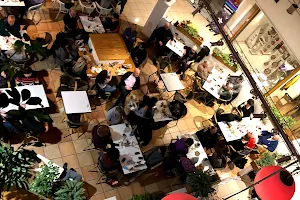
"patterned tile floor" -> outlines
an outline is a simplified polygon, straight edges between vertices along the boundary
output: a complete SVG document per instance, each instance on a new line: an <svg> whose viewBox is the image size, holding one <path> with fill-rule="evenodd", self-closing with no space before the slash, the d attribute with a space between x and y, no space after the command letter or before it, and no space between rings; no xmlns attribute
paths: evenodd
<svg viewBox="0 0 300 200"><path fill-rule="evenodd" d="M134 194L159 191L169 192L184 186L170 186L171 182L167 180L152 183L148 185L142 185L138 182L134 182L129 186L124 186L117 188L113 188L105 184L96 184L100 174L93 172L87 172L91 169L94 168L97 162L97 150L87 151L82 150L87 147L91 140L91 133L87 132L80 137L76 134L64 138L70 131L65 123L63 123L63 116L59 109L63 107L61 100L56 100L56 84L62 72L54 66L52 58L50 58L45 61L35 63L33 69L38 71L45 70L44 80L48 98L58 107L56 113L51 115L54 121L53 129L47 135L46 147L37 147L33 148L37 153L43 155L54 162L61 166L66 162L77 171L82 174L83 179L86 183L86 190L89 198L95 200L100 200L114 196L119 200L126 200ZM170 128L173 124L172 123L168 126L157 131L153 131L153 138L149 145L143 149L149 149L155 146L164 145L168 145L171 139L183 134L197 131L201 126L201 121L212 117L214 110L192 100L187 102L188 112L184 118L179 120L177 126ZM50 32L54 40L57 33L63 30L62 14L57 21L53 21L58 11L53 9L52 2L48 0L42 8L35 16L36 20L41 19L40 23L35 26L29 26L27 30L30 36L36 33ZM121 17L125 21L121 30L127 25L126 21L131 22L136 18L140 18L139 25L143 26L154 6L157 0L129 0ZM205 19L199 15L192 17L190 13L193 9L188 2L181 0L177 0L175 4L170 9L168 15L179 20L186 19L190 19L200 26L203 37L208 37L216 40L217 38L210 33L205 26L207 23ZM111 103L100 106L90 114L88 116L91 121L89 129L95 124L104 120L107 109L111 107ZM243 183L239 182L231 182L216 188L220 197L224 197L244 187ZM149 75L155 71L155 68L150 60L142 70L142 85ZM237 170L231 171L227 168L219 172L222 177L236 176ZM247 194L243 193L234 199L246 199ZM164 134L163 138L159 137ZM41 139L45 136L41 135Z"/></svg>

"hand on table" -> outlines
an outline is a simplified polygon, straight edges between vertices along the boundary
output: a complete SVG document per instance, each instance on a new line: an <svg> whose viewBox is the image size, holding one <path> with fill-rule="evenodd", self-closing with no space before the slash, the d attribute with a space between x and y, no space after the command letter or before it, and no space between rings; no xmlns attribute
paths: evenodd
<svg viewBox="0 0 300 200"><path fill-rule="evenodd" d="M163 46L163 44L160 40L159 42L159 45L162 46Z"/></svg>
<svg viewBox="0 0 300 200"><path fill-rule="evenodd" d="M133 89L131 87L125 86L125 89L131 91Z"/></svg>

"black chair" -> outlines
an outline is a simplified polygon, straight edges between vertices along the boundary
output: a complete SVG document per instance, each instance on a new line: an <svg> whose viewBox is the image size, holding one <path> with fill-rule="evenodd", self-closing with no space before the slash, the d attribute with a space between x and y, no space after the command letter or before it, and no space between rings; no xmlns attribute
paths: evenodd
<svg viewBox="0 0 300 200"><path fill-rule="evenodd" d="M85 119L84 121L81 121L81 114L67 114L67 119L64 120L67 122L67 123L70 129L71 127L71 133L64 137L65 138L76 133L75 129L77 129L85 125L88 125L87 118L85 114L83 114L83 115ZM84 131L82 131L83 133L77 137L80 138L83 134L84 136Z"/></svg>
<svg viewBox="0 0 300 200"><path fill-rule="evenodd" d="M57 91L57 97L61 97L61 91L76 91L77 89L77 82L74 77L73 77L69 75L62 75L60 78L60 85Z"/></svg>

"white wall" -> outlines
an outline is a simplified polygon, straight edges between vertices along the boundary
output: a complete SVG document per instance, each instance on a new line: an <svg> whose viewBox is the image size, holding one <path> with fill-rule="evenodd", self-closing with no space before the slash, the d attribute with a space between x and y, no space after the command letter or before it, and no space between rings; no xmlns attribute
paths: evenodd
<svg viewBox="0 0 300 200"><path fill-rule="evenodd" d="M300 60L300 15L296 12L292 15L288 14L286 10L290 7L291 3L287 0L281 0L277 3L276 4L274 0L256 0L257 4L260 8L265 14L272 23L273 24L275 28L282 37L282 38L293 53L298 60Z"/></svg>

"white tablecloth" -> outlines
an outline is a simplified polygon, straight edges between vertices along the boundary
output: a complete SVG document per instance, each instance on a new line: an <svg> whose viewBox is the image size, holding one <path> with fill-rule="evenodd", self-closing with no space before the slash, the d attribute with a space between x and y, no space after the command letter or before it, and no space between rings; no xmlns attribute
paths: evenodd
<svg viewBox="0 0 300 200"><path fill-rule="evenodd" d="M18 40L20 39L12 35L6 37L4 36L0 36L0 46L1 50L9 50L13 49L13 46L16 40Z"/></svg>
<svg viewBox="0 0 300 200"><path fill-rule="evenodd" d="M245 117L239 122L235 121L229 122L231 126L230 129L226 122L218 122L218 124L227 142L228 142L240 139L248 132L252 132L255 137L257 142L258 138L258 136L261 132L261 131L265 129L265 128L260 119L261 118L253 118L251 121L250 117Z"/></svg>
<svg viewBox="0 0 300 200"><path fill-rule="evenodd" d="M227 80L227 78L229 74L228 72L224 70L222 72L221 69L218 67L214 67L211 72L211 73L208 77L203 86L203 88L211 94L216 98L218 99L221 96L217 93L219 92L221 87L226 84Z"/></svg>
<svg viewBox="0 0 300 200"><path fill-rule="evenodd" d="M115 147L118 148L120 152L120 163L121 163L124 174L128 174L142 170L147 169L143 155L138 144L138 142L135 136L131 135L132 129L126 126L126 124L119 124L117 125L109 126L113 142L119 145ZM122 160L125 158L126 159L123 163ZM141 157L144 159L139 159L139 157Z"/></svg>
<svg viewBox="0 0 300 200"><path fill-rule="evenodd" d="M83 113L87 113L91 112L91 109L88 97L86 91L62 91L61 93L63 101L66 114Z"/></svg>
<svg viewBox="0 0 300 200"><path fill-rule="evenodd" d="M184 55L184 44L179 41L178 41L174 39L174 41L169 40L166 45L166 47L167 47L181 57Z"/></svg>
<svg viewBox="0 0 300 200"><path fill-rule="evenodd" d="M185 89L184 88L184 87L178 77L176 73L162 73L164 74L160 74L162 80L165 86L168 91L169 92L181 90Z"/></svg>
<svg viewBox="0 0 300 200"><path fill-rule="evenodd" d="M0 0L0 6L5 7L20 7L25 6L25 5L24 1L14 0Z"/></svg>
<svg viewBox="0 0 300 200"><path fill-rule="evenodd" d="M45 92L43 85L29 85L27 86L22 86L16 87L20 94L23 89L28 89L31 93L31 97L38 97L42 99L41 105L42 104L44 108L49 106L48 100L46 95ZM18 110L18 106L11 104L10 103L8 107L1 109L4 111L14 110ZM39 108L43 108L39 105L26 105L26 110L36 109ZM11 88L2 88L0 91L3 92L7 94L9 98L11 98L7 93L5 90L11 90ZM22 103L27 103L25 102L24 102Z"/></svg>
<svg viewBox="0 0 300 200"><path fill-rule="evenodd" d="M80 16L80 19L82 23L83 27L86 32L95 33L105 33L105 30L99 17L94 17L96 18L89 17L92 19L94 19L90 21L88 16Z"/></svg>

